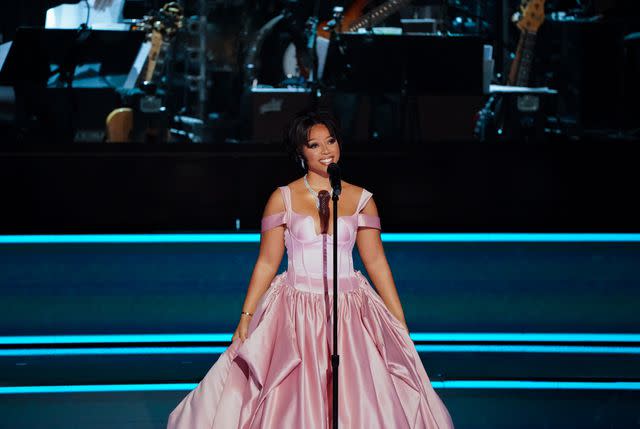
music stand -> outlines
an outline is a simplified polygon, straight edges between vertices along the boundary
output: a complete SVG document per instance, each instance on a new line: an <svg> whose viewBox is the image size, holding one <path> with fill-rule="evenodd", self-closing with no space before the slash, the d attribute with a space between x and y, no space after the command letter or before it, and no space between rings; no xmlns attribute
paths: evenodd
<svg viewBox="0 0 640 429"><path fill-rule="evenodd" d="M47 29L40 27L19 27L17 33L0 74L0 84L13 85L17 82L28 82L41 85L57 67L67 68L87 64L100 64L99 74L103 76L128 74L145 37L144 32L103 30Z"/></svg>
<svg viewBox="0 0 640 429"><path fill-rule="evenodd" d="M483 94L483 59L484 41L479 36L439 36L428 34L391 35L362 33L342 33L334 37L328 51L324 74L324 82L326 87L337 90L368 93L405 92L409 95L431 94L450 95L462 95Z"/></svg>
<svg viewBox="0 0 640 429"><path fill-rule="evenodd" d="M144 32L79 29L47 29L40 27L22 27L18 30L0 73L0 84L14 87L16 95L17 126L25 130L27 139L61 139L73 142L78 122L87 128L104 130L104 119L108 113L120 104L117 90L122 88L145 38Z"/></svg>
<svg viewBox="0 0 640 429"><path fill-rule="evenodd" d="M402 130L404 139L412 141L420 140L420 123L418 115L417 96L425 95L456 96L483 95L483 62L484 42L479 36L440 36L429 34L394 35L367 33L343 33L334 35L328 52L323 79L324 87L329 91L336 91L387 98L397 97L399 102L392 102L398 112L398 118L391 127L395 139L397 130ZM369 123L374 124L370 117Z"/></svg>

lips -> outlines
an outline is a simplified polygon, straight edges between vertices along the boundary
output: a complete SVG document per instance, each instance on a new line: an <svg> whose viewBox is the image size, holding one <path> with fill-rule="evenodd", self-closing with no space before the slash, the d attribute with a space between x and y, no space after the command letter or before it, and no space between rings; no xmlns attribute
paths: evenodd
<svg viewBox="0 0 640 429"><path fill-rule="evenodd" d="M333 158L326 158L328 159L323 159L318 162L320 162L324 164L324 165L328 165L332 163L333 162Z"/></svg>

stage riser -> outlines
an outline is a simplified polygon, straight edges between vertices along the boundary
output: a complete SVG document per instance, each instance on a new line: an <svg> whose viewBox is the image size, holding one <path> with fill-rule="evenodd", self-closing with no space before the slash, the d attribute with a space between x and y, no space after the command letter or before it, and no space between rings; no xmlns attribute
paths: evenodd
<svg viewBox="0 0 640 429"><path fill-rule="evenodd" d="M565 391L543 390L528 391L514 390L437 390L453 417L457 429L567 428L600 429L604 427L618 429L635 427L640 416L637 405L640 400L640 392L598 391ZM86 429L165 429L167 415L188 392L146 392L30 395L3 396L0 402L0 411L3 416L3 427L38 429L67 429L71 427Z"/></svg>
<svg viewBox="0 0 640 429"><path fill-rule="evenodd" d="M0 297L3 307L0 317L3 335L34 335L146 333L233 333L258 251L258 243L159 243L155 244L7 244L0 246ZM640 252L639 243L496 243L471 242L467 243L386 243L385 248L411 332L640 332L637 308L640 301L640 273L637 269ZM355 267L366 273L355 250ZM284 271L286 257L279 271Z"/></svg>
<svg viewBox="0 0 640 429"><path fill-rule="evenodd" d="M220 356L216 354L176 354L161 355L115 355L55 356L40 357L25 356L0 357L0 381L3 385L14 386L120 384L139 383L198 383ZM533 353L479 353L467 352L445 353L421 352L420 356L430 378L435 381L450 380L553 380L632 381L640 379L639 354L620 355L606 354L555 354ZM341 353L341 361L349 360L351 356Z"/></svg>

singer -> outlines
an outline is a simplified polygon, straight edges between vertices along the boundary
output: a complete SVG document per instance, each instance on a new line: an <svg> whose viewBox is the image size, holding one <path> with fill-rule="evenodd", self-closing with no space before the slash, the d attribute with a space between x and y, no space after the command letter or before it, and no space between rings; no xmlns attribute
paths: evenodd
<svg viewBox="0 0 640 429"><path fill-rule="evenodd" d="M178 405L169 416L168 429L232 429L328 429L332 427L331 367L333 294L332 209L329 164L339 163L342 146L336 122L328 113L306 112L294 117L285 134L285 145L295 161L305 172L304 176L273 191L263 212L260 250L232 342L197 386ZM380 218L371 192L341 180L341 192L338 207L338 352L340 359L338 374L339 428L351 429L453 428L449 413L433 388L411 339L380 237ZM356 243L367 273L375 286L375 291L363 274L353 268L352 251ZM286 248L289 266L285 272L276 274Z"/></svg>

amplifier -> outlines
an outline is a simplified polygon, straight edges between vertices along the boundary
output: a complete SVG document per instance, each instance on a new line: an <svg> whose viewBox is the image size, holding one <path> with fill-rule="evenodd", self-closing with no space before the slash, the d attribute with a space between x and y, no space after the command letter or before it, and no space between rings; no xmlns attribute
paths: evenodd
<svg viewBox="0 0 640 429"><path fill-rule="evenodd" d="M262 88L259 87L251 89L251 121L252 129L250 135L252 140L265 143L278 142L282 141L283 133L284 129L296 113L311 107L312 97L310 89L302 88Z"/></svg>

